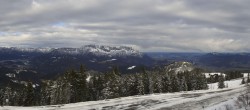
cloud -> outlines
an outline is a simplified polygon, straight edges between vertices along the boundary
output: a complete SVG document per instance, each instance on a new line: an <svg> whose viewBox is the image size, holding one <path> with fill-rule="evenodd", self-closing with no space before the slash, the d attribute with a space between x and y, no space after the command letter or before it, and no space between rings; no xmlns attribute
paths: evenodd
<svg viewBox="0 0 250 110"><path fill-rule="evenodd" d="M207 1L203 0L128 0L124 1L110 0L16 0L12 1L6 0L0 1L0 46L14 46L37 47L79 47L86 44L124 45L136 47L142 51L157 51L180 52L250 52L249 36L250 34L250 15L248 12L250 8L248 5L250 1L244 0L222 0L218 1L214 0Z"/></svg>

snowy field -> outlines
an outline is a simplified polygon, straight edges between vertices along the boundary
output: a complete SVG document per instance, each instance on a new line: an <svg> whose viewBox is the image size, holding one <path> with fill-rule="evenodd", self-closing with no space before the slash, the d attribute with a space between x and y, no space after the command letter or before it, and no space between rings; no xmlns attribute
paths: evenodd
<svg viewBox="0 0 250 110"><path fill-rule="evenodd" d="M0 107L1 110L91 110L118 110L116 109L123 110L135 110L133 109L140 110L225 110L225 105L234 104L235 98L246 91L246 87L244 85L240 85L242 79L236 79L238 80L225 81L225 84L228 85L228 88L222 89L217 89L217 83L209 84L209 90L192 91L184 92L169 93L161 94L155 94L140 96L134 96L112 99L96 101L84 102L71 104L57 105L46 106L28 107L14 107L10 106ZM240 108L234 107L233 110L237 110Z"/></svg>

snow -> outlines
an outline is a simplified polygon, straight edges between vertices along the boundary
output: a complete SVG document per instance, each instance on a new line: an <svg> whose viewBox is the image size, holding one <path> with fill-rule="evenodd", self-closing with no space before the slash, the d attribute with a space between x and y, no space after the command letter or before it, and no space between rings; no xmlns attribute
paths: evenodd
<svg viewBox="0 0 250 110"><path fill-rule="evenodd" d="M210 78L210 76L217 75L221 75L222 74L225 78L226 74L218 72L213 72L211 73L204 73L206 78Z"/></svg>
<svg viewBox="0 0 250 110"><path fill-rule="evenodd" d="M84 46L78 49L82 52L85 53L91 53L98 56L111 56L109 57L116 56L139 56L141 57L142 55L143 54L138 51L133 49L134 48L123 46L112 46L96 45L88 45Z"/></svg>
<svg viewBox="0 0 250 110"><path fill-rule="evenodd" d="M107 60L110 61L116 61L118 59L110 59L112 60Z"/></svg>
<svg viewBox="0 0 250 110"><path fill-rule="evenodd" d="M17 76L13 73L8 73L5 75L11 78L15 78Z"/></svg>
<svg viewBox="0 0 250 110"><path fill-rule="evenodd" d="M36 85L34 84L31 86L34 88L36 88Z"/></svg>
<svg viewBox="0 0 250 110"><path fill-rule="evenodd" d="M234 96L236 97L233 97L227 100L225 100L222 102L206 108L205 110L250 110L250 106L247 106L243 104L242 100L239 100L238 98L242 96L242 94L246 93L247 90L243 91L245 92L236 93ZM245 100L243 100L243 101L247 101ZM248 94L249 96L249 93Z"/></svg>
<svg viewBox="0 0 250 110"><path fill-rule="evenodd" d="M50 52L55 48L48 48L50 47L44 48L29 48L15 47L9 47L8 49L19 51L24 52L39 52L46 53ZM7 49L7 48L6 47L6 49Z"/></svg>
<svg viewBox="0 0 250 110"><path fill-rule="evenodd" d="M235 107L237 106L233 106L235 103L235 101L233 101L237 99L235 98L233 98L229 100L218 104L207 108L204 110L227 110L227 107L229 107L233 110L241 110L238 108Z"/></svg>
<svg viewBox="0 0 250 110"><path fill-rule="evenodd" d="M236 94L235 93L234 97L231 98L227 100L225 100L222 102L209 107L204 110L228 110L229 107L230 109L231 110L246 110L242 108L238 108L240 107L236 104L237 100L237 97L243 93L245 92L240 92ZM226 81L224 82L227 87L228 85L228 88L235 88L240 87L245 85L241 85L242 78L237 78L239 79L229 80L231 81ZM214 90L218 89L218 83L211 83L213 84L208 84L209 86L209 90Z"/></svg>
<svg viewBox="0 0 250 110"><path fill-rule="evenodd" d="M243 74L243 77L248 77L248 74L250 74L250 73L241 73Z"/></svg>
<svg viewBox="0 0 250 110"><path fill-rule="evenodd" d="M122 46L113 46L95 45L86 45L79 48L44 48L31 48L13 47L0 47L0 50L8 50L12 51L12 50L16 51L25 52L38 52L42 53L57 52L63 54L74 54L72 55L81 54L88 54L90 53L97 56L111 56L109 57L116 56L133 56L142 57L142 52L141 54L138 50L134 50L132 47Z"/></svg>
<svg viewBox="0 0 250 110"><path fill-rule="evenodd" d="M92 76L90 75L88 75L88 77L86 79L87 82L89 82Z"/></svg>
<svg viewBox="0 0 250 110"><path fill-rule="evenodd" d="M107 60L102 62L110 62L118 60L116 59L111 59Z"/></svg>
<svg viewBox="0 0 250 110"><path fill-rule="evenodd" d="M127 68L129 69L127 70L131 70L135 68L137 66L132 66Z"/></svg>
<svg viewBox="0 0 250 110"><path fill-rule="evenodd" d="M228 80L230 81L224 81L225 86L228 88L235 88L240 86L241 84L242 78L237 78L239 79ZM213 90L218 89L218 83L210 83L212 84L208 84L210 90Z"/></svg>
<svg viewBox="0 0 250 110"><path fill-rule="evenodd" d="M205 110L220 110L219 107L222 110L225 104L233 104L235 97L237 97L246 90L245 86L240 84L241 79L235 79L237 80L226 81L227 85L228 83L228 88L223 89L219 89L215 88L215 86L218 84L216 83L211 84L214 88L210 88L207 90L190 91L171 93L166 93L146 95L125 97L112 99L111 99L96 101L83 102L70 104L56 105L45 106L27 107L17 107L7 106L0 108L0 109L11 110L45 110L54 109L61 110L59 109L68 110L85 110L94 109L99 110L103 109L108 110L115 110L120 109L118 110L132 109L143 110L147 109L154 110L163 109L194 110L203 110L203 106Z"/></svg>
<svg viewBox="0 0 250 110"><path fill-rule="evenodd" d="M11 82L18 83L18 80L10 80L13 81Z"/></svg>

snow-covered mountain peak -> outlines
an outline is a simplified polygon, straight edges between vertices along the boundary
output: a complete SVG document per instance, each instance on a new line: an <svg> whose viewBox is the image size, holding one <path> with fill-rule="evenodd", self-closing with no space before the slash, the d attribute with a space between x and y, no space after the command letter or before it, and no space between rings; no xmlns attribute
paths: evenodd
<svg viewBox="0 0 250 110"><path fill-rule="evenodd" d="M142 55L143 54L136 50L135 51L132 47L122 46L113 46L95 45L86 45L79 48L31 48L13 47L0 47L0 51L3 50L17 51L24 52L35 52L48 53L53 52L63 54L74 54L72 55L79 54L92 54L98 56L109 56L111 57L118 56L122 57L127 56L132 56L141 57Z"/></svg>
<svg viewBox="0 0 250 110"><path fill-rule="evenodd" d="M142 56L142 52L141 54L139 51L135 50L131 47L123 46L113 46L97 45L85 45L87 46L83 46L79 49L82 49L80 50L86 53L91 53L98 56L108 55L109 56Z"/></svg>

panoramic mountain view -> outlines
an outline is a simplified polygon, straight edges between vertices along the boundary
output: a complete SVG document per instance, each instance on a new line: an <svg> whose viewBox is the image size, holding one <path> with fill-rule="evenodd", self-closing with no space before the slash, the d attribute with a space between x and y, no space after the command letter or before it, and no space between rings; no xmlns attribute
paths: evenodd
<svg viewBox="0 0 250 110"><path fill-rule="evenodd" d="M125 0L121 1L115 0L0 0L0 110L250 110L250 20L249 7L250 1L244 0L212 0L208 1L198 0Z"/></svg>

